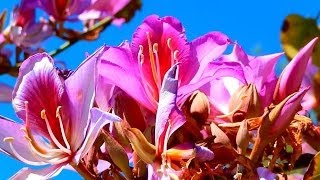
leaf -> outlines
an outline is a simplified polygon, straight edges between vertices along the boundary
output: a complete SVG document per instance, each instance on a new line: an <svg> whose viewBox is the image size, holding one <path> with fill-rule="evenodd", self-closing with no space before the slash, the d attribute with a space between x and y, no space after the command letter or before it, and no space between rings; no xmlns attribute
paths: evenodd
<svg viewBox="0 0 320 180"><path fill-rule="evenodd" d="M318 152L314 157L310 163L307 171L304 176L304 179L309 179L307 180L314 179L319 179L320 177L320 152Z"/></svg>
<svg viewBox="0 0 320 180"><path fill-rule="evenodd" d="M298 53L299 49L300 49L315 37L319 36L320 32L320 31L317 24L317 19L315 18L306 18L297 14L289 14L285 19L282 24L281 33L280 37L282 46L289 60L290 60ZM315 48L315 49L312 56L313 61L313 65L314 64L320 67L320 45L318 44Z"/></svg>

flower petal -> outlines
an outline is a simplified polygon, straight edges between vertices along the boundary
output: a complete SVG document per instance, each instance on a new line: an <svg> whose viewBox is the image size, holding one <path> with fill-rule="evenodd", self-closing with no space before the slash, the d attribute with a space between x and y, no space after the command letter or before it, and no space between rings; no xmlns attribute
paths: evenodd
<svg viewBox="0 0 320 180"><path fill-rule="evenodd" d="M15 152L13 150L10 146L10 142L5 142L4 139L10 137L14 138L13 142L12 143L13 146L15 151L21 156L29 161L35 162L35 166L37 164L41 165L41 162L39 162L39 159L35 158L29 148L28 142L25 138L25 133L20 129L24 127L23 126L15 122L4 117L0 117L0 151L1 151L9 155L18 159L18 158L20 158L15 156Z"/></svg>
<svg viewBox="0 0 320 180"><path fill-rule="evenodd" d="M75 157L75 161L78 162L81 158L85 157L84 156L89 150L93 144L99 134L101 129L107 124L113 122L119 121L121 120L118 116L108 113L106 113L96 108L92 108L90 111L90 122L85 138L86 136L86 138L82 144L82 145Z"/></svg>
<svg viewBox="0 0 320 180"><path fill-rule="evenodd" d="M108 47L102 56L98 66L98 71L101 76L106 79L106 82L110 82L110 84L114 84L120 88L140 103L145 107L152 111L156 111L157 104L153 103L147 96L144 88L141 83L141 79L139 75L138 66L137 62L133 59L132 55L127 43L125 42L119 47Z"/></svg>
<svg viewBox="0 0 320 180"><path fill-rule="evenodd" d="M58 175L62 170L64 166L64 164L60 164L56 165L53 165L43 169L38 170L34 170L26 167L20 170L14 175L9 179L15 180L26 179L49 179L53 177Z"/></svg>
<svg viewBox="0 0 320 180"><path fill-rule="evenodd" d="M102 47L99 49L85 60L78 68L74 73L70 75L68 79L65 82L66 91L69 99L68 110L70 114L70 118L71 122L70 121L71 131L68 133L72 133L71 138L70 144L74 151L78 149L83 142L85 138L86 134L86 129L89 124L89 111L93 104L95 90L96 74L96 68L97 62L101 54L102 54L106 48Z"/></svg>
<svg viewBox="0 0 320 180"><path fill-rule="evenodd" d="M59 105L62 96L64 92L63 80L59 76L53 64L53 61L50 56L45 53L40 53L30 57L22 63L17 81L13 93L13 106L17 114L31 129L40 132L40 133L49 137L45 122L41 117L41 111L45 110L48 120L52 128L53 132L60 132L60 128L54 125L59 123L56 117L56 110ZM54 133L61 136L56 137L62 141L61 133ZM28 113L28 117L26 117L26 110ZM26 108L26 102L28 102L28 106Z"/></svg>
<svg viewBox="0 0 320 180"><path fill-rule="evenodd" d="M156 116L155 135L155 142L157 149L157 155L161 154L163 150L166 150L167 141L173 132L183 125L186 121L181 112L178 108L176 104L177 93L178 81L176 77L177 64L168 70L165 76L161 90L158 109Z"/></svg>
<svg viewBox="0 0 320 180"><path fill-rule="evenodd" d="M182 85L186 83L190 77L192 77L188 71L188 67L197 63L197 62L189 57L190 47L187 41L186 37L184 33L184 29L181 24L176 18L167 16L162 18L156 15L152 15L147 17L141 25L137 29L133 36L132 43L132 47L133 57L138 57L141 45L143 48L144 62L142 68L143 73L146 78L148 82L152 82L153 88L158 89L154 81L152 74L153 71L151 66L152 59L156 59L153 52L154 48L154 44L157 44L157 51L160 69L160 79L162 79L169 68L173 65L172 60L179 62L182 62L180 66L180 73L181 77L179 77ZM173 59L175 58L171 56L176 56L176 60ZM176 50L177 54L173 55ZM186 75L190 76L188 78Z"/></svg>
<svg viewBox="0 0 320 180"><path fill-rule="evenodd" d="M197 73L193 78L191 82L197 81L200 77L208 64L218 58L226 49L230 41L228 37L224 34L220 32L211 32L207 34L198 38L191 42L191 50L192 56L197 58L197 60L199 63L199 68L196 69ZM193 69L198 66L196 66L192 65Z"/></svg>

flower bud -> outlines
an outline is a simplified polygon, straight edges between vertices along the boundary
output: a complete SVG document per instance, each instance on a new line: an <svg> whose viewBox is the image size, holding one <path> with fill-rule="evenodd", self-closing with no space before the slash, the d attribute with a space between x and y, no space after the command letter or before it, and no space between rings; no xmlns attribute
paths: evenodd
<svg viewBox="0 0 320 180"><path fill-rule="evenodd" d="M277 83L277 85L274 94L273 99L276 104L280 102L286 98L288 96L293 93L298 91L302 82L303 77L310 58L312 54L314 48L318 41L318 38L314 38L314 39L310 41L307 45L303 47L287 66L285 68L282 72Z"/></svg>
<svg viewBox="0 0 320 180"><path fill-rule="evenodd" d="M210 111L210 106L209 101L206 95L203 93L199 91L195 91L189 99L190 105L190 113L193 118L202 122L205 122L207 119L209 115Z"/></svg>
<svg viewBox="0 0 320 180"><path fill-rule="evenodd" d="M248 84L250 85L246 85L239 87L239 88L232 96L229 102L229 111L231 112L230 117L232 122L239 122L245 119L247 119L260 116L261 114L261 109L259 96L255 85L253 84Z"/></svg>

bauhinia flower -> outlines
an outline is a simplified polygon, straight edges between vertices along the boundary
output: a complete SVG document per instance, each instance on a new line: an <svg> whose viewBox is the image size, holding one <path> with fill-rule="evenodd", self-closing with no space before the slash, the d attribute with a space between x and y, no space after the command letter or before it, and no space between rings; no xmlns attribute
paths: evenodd
<svg viewBox="0 0 320 180"><path fill-rule="evenodd" d="M127 130L126 133L132 145L134 150L142 160L152 166L148 168L149 176L166 177L178 177L183 168L172 168L171 165L172 161L180 161L184 159L187 160L195 158L200 161L212 160L213 156L213 152L203 146L189 143L183 144L179 144L171 148L168 148L168 141L172 134L186 122L186 120L184 116L177 106L177 90L178 86L177 71L178 66L174 64L165 75L160 94L159 104L156 116L155 135L155 145L148 143L141 133L137 129L133 128ZM161 162L158 161L160 157Z"/></svg>
<svg viewBox="0 0 320 180"><path fill-rule="evenodd" d="M103 0L92 0L90 6L86 8L84 12L79 15L79 19L84 21L85 20L93 20L102 19L107 17L111 17L111 18L128 4L131 0L107 0L109 1ZM120 25L124 22L124 19L114 19L113 23Z"/></svg>
<svg viewBox="0 0 320 180"><path fill-rule="evenodd" d="M253 56L247 55L240 45L234 42L234 47L232 53L227 55L223 55L217 59L216 64L221 62L221 69L233 69L238 68L238 71L230 71L225 73L224 76L219 79L211 81L199 89L202 91L208 96L211 106L211 111L209 119L214 119L218 115L226 115L232 118L234 113L247 109L255 110L257 112L247 112L250 114L262 114L264 108L268 106L272 101L272 96L277 79L274 69L277 61L282 54L282 53L260 56ZM252 107L248 109L248 105ZM255 108L251 105L257 106Z"/></svg>
<svg viewBox="0 0 320 180"><path fill-rule="evenodd" d="M144 107L155 113L158 107L161 85L164 79L164 75L170 67L179 62L178 89L178 97L177 102L179 104L202 85L211 79L216 78L219 70L219 66L207 67L210 62L221 55L227 46L229 42L224 34L217 32L211 32L195 40L191 44L187 42L183 27L179 21L172 17L167 17L159 18L156 14L146 18L142 24L137 29L133 36L132 43L124 42L118 47L109 47L102 56L99 66L99 74L105 78L108 82L117 86L130 95ZM229 69L233 71L237 70Z"/></svg>
<svg viewBox="0 0 320 180"><path fill-rule="evenodd" d="M20 6L16 7L13 12L12 17L10 24L6 30L4 31L4 35L6 38L8 40L19 46L26 47L30 47L35 45L52 35L52 29L46 21L42 20L40 22L36 22L36 15L34 6L36 1L22 0Z"/></svg>
<svg viewBox="0 0 320 180"><path fill-rule="evenodd" d="M89 7L91 3L91 0L38 0L38 6L46 12L56 20L59 21L70 20L74 20L78 18L77 16L82 13L85 9Z"/></svg>
<svg viewBox="0 0 320 180"><path fill-rule="evenodd" d="M120 120L120 118L114 115L101 112L100 110L93 108L93 102L95 91L95 70L96 63L103 49L99 49L82 63L77 70L66 79L62 77L54 66L52 58L45 53L40 53L32 56L22 63L16 85L13 92L13 105L18 117L23 121L23 125L3 117L0 120L0 139L2 139L0 146L1 150L7 154L29 165L52 165L40 170L33 170L25 167L14 176L16 178L25 178L37 175L46 179L51 177L60 172L62 168L69 164L73 166L77 171L77 165L82 157L86 154L98 135L100 129L106 124L111 122ZM85 178L87 174L82 174Z"/></svg>

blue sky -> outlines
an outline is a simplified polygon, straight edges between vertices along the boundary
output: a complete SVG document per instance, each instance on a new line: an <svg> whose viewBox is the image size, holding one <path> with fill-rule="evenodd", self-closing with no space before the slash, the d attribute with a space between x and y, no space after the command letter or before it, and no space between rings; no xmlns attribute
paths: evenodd
<svg viewBox="0 0 320 180"><path fill-rule="evenodd" d="M111 27L103 32L99 40L92 42L81 42L57 56L57 59L65 61L68 67L72 69L76 67L84 58L86 52L92 53L96 49L104 44L116 46L124 40L131 40L132 33L145 17L151 14L157 14L160 16L174 16L180 20L185 27L187 36L190 41L195 38L211 31L221 31L228 35L231 39L240 43L248 53L255 55L259 55L280 52L282 52L279 38L280 34L280 28L283 20L289 13L297 13L304 16L315 17L320 10L320 1L302 0L283 0L279 1L275 0L263 1L215 1L211 0L193 1L178 0L172 1L170 0L154 1L143 1L142 9L138 12L131 22L121 27ZM24 164L17 161L0 153L0 179L6 179L24 166ZM0 114L8 117L17 120L10 104L0 103ZM0 10L5 9L11 10L20 1L14 0L2 1L0 4ZM68 170L64 170L61 175L53 179L64 179L68 177L79 179L78 175ZM9 84L14 84L15 79L3 74L0 78L0 82L5 82ZM56 41L53 43L48 43L44 46L53 49L59 46L62 41Z"/></svg>

